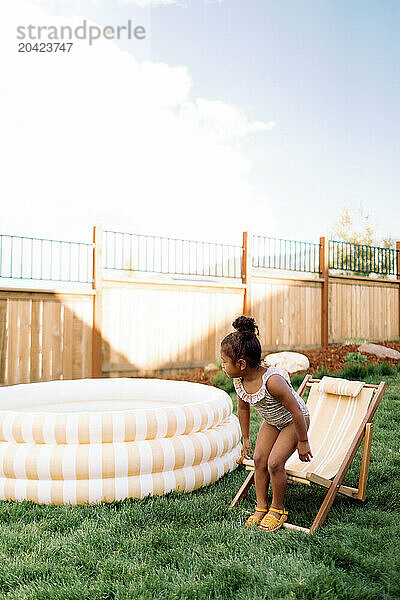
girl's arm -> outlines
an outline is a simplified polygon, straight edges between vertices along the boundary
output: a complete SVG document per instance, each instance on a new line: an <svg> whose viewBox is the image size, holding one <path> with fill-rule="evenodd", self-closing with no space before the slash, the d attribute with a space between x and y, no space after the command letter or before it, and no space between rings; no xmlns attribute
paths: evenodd
<svg viewBox="0 0 400 600"><path fill-rule="evenodd" d="M238 395L238 416L242 434L243 442L241 454L242 459L247 458L252 458L247 454L252 452L251 445L249 437L250 421L250 405L243 401Z"/></svg>
<svg viewBox="0 0 400 600"><path fill-rule="evenodd" d="M278 375L271 375L267 382L268 391L291 413L298 438L298 444L297 448L300 460L306 462L310 462L312 455L310 446L308 441L307 428L303 414L289 386L282 376Z"/></svg>

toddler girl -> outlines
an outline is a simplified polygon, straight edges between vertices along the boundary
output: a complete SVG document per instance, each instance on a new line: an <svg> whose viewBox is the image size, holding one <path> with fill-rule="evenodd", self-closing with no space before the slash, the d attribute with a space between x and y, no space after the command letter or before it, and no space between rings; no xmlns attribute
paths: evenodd
<svg viewBox="0 0 400 600"><path fill-rule="evenodd" d="M243 439L242 458L251 458L247 455L252 452L249 436L250 416L250 405L254 406L263 419L258 434L254 451L255 483L257 503L254 514L247 519L245 526L255 526L268 531L274 531L280 528L287 519L287 512L283 505L287 482L285 468L285 463L297 448L300 460L310 461L312 456L307 434L310 420L308 408L301 397L294 391L287 371L273 367L264 367L261 363L261 347L258 337L259 330L253 318L242 316L233 321L233 326L236 331L227 335L221 343L222 369L233 381L238 398L238 415ZM271 479L272 503L269 508L267 500L268 486Z"/></svg>

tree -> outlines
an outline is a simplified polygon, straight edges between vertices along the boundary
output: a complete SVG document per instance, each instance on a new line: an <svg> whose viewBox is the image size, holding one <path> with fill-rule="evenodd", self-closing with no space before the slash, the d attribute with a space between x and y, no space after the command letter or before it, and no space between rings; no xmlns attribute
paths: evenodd
<svg viewBox="0 0 400 600"><path fill-rule="evenodd" d="M333 237L336 241L331 244L330 262L331 268L354 273L358 275L364 275L373 273L381 275L396 274L396 256L392 249L396 246L394 240L388 236L379 242L375 238L377 228L371 220L371 214L365 210L360 202L355 214L351 215L348 207L343 207L338 220L333 229ZM353 225L356 220L358 225Z"/></svg>
<svg viewBox="0 0 400 600"><path fill-rule="evenodd" d="M371 214L366 212L361 203L358 206L356 216L361 226L359 230L355 229L353 224L354 220L352 217L348 208L344 207L338 221L334 226L334 237L340 240L355 244L373 245L374 237L377 227L370 222Z"/></svg>

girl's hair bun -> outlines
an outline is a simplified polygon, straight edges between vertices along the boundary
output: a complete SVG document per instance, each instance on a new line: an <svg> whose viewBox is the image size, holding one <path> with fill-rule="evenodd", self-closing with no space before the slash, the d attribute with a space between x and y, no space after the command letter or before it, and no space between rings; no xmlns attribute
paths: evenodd
<svg viewBox="0 0 400 600"><path fill-rule="evenodd" d="M233 328L240 334L245 338L251 337L259 334L259 329L255 322L254 318L243 316L239 316L232 324Z"/></svg>
<svg viewBox="0 0 400 600"><path fill-rule="evenodd" d="M242 315L236 319L232 324L235 331L228 334L221 342L221 348L231 359L235 363L240 359L244 359L248 365L252 368L260 366L261 360L261 345L258 337L259 333L259 329L255 322L254 318L248 317Z"/></svg>

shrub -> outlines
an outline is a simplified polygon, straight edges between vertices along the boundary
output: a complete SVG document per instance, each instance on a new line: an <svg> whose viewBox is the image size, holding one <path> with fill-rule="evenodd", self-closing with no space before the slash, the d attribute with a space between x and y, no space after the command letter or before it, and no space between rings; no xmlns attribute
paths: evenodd
<svg viewBox="0 0 400 600"><path fill-rule="evenodd" d="M295 390L297 390L304 378L304 373L302 374L298 373L294 373L291 377L291 382Z"/></svg>
<svg viewBox="0 0 400 600"><path fill-rule="evenodd" d="M357 364L353 364L347 365L341 370L340 376L347 379L359 380L366 376L367 372L366 366L365 368L363 364Z"/></svg>
<svg viewBox="0 0 400 600"><path fill-rule="evenodd" d="M368 362L365 367L365 372L367 376L373 376L377 374L377 365L373 363L368 361Z"/></svg>
<svg viewBox="0 0 400 600"><path fill-rule="evenodd" d="M212 385L219 388L223 390L229 394L233 393L235 391L234 389L233 380L225 374L222 370L221 366L219 366L219 371L211 380Z"/></svg>
<svg viewBox="0 0 400 600"><path fill-rule="evenodd" d="M323 365L319 367L319 368L315 374L314 377L317 379L321 379L325 376L327 376L330 374L326 366Z"/></svg>
<svg viewBox="0 0 400 600"><path fill-rule="evenodd" d="M378 365L377 366L377 372L381 375L387 376L394 375L396 371L395 367L392 367L389 363L385 362L383 362Z"/></svg>
<svg viewBox="0 0 400 600"><path fill-rule="evenodd" d="M359 352L349 352L344 356L344 360L345 364L353 365L357 364L364 365L369 362L367 358Z"/></svg>

